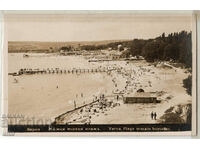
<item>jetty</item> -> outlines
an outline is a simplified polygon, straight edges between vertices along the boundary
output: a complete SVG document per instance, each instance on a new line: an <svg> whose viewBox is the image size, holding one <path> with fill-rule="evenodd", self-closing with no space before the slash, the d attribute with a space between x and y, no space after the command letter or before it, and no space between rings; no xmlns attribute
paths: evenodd
<svg viewBox="0 0 200 150"><path fill-rule="evenodd" d="M113 100L111 100L112 97L116 97L113 95L107 95L109 96L100 95L100 97L87 104L82 105L66 112L62 114L55 118L54 123L53 121L52 125L57 124L69 124L73 123L74 124L78 123L85 124L90 124L90 122L91 116L97 114L101 112L107 111L108 107L113 108L120 105L119 101L116 101L119 99Z"/></svg>
<svg viewBox="0 0 200 150"><path fill-rule="evenodd" d="M90 73L108 72L109 72L117 69L113 68L107 68L105 67L103 68L81 69L79 68L67 69L53 68L49 69L51 68L43 69L32 69L28 68L20 69L18 72L8 73L8 75L16 76L25 75L42 74L71 74L69 73L73 74Z"/></svg>

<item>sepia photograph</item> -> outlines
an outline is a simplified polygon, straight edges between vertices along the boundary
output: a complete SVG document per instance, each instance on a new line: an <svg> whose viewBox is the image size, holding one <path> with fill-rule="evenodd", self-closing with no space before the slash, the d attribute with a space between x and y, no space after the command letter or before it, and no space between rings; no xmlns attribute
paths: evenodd
<svg viewBox="0 0 200 150"><path fill-rule="evenodd" d="M195 134L196 117L196 72L195 17L193 13L189 12L179 11L171 13L164 11L144 11L140 12L134 11L71 11L64 13L51 13L47 14L43 13L28 13L24 14L18 13L4 13L4 37L3 84L4 121L7 134L28 133L46 132L63 134L74 133L96 133L96 135L107 132L113 135L122 133L126 135L145 133L162 133L167 132L173 135L190 135Z"/></svg>

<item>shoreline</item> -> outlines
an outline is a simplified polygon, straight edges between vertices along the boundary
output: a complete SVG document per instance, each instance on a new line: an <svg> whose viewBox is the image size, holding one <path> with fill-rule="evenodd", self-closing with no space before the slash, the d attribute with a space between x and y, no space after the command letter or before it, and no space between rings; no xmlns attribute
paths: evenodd
<svg viewBox="0 0 200 150"><path fill-rule="evenodd" d="M84 57L78 56L58 56L54 58L62 57L64 61L65 60L73 60L77 57L83 59L87 65L81 64L80 69L82 65L84 69L88 64L91 68L95 66L97 68L102 66L115 69L104 75L100 77L102 81L102 90L99 91L99 94L104 93L107 100L105 100L104 104L111 103L117 106L112 108L107 106L104 111L99 111L99 113L89 113L90 119L90 123L93 124L104 123L102 124L135 123L158 123L159 120L151 120L150 116L150 112L154 111L158 113L158 119L163 115L164 115L166 110L172 106L175 106L181 103L188 103L187 99L189 100L192 98L188 95L187 95L185 90L182 86L182 80L189 74L184 72L186 69L177 68L167 64L167 65L163 62L155 66L153 63L149 63L144 61L130 61L128 64L127 61L117 61L117 60L109 62L88 62ZM120 100L116 101L116 97L108 97L109 95L113 95L113 91L120 92L124 91L126 93L134 93L140 88L144 89L147 92L154 92L157 96L161 102L160 104L124 104L120 96ZM107 87L109 91L105 91L103 83L103 78L106 78L112 79L111 84ZM78 105L89 110L88 108L92 100L92 97L83 97L91 100L90 103L87 99L87 106ZM82 116L75 113L70 116L76 120ZM63 111L60 115L53 117L54 119L66 112L67 111ZM92 75L94 79L92 80L98 80L95 75ZM87 123L88 119L87 119L81 123L82 124ZM82 117L87 115L83 113ZM72 124L78 122L76 121L72 122ZM79 65L81 62L75 64ZM172 87L176 89L173 91ZM25 60L30 58L24 58ZM64 110L64 105L62 109ZM51 56L48 58L47 59L51 58ZM79 76L82 78L82 75ZM64 96L60 96L61 98ZM98 105L96 109L99 107Z"/></svg>

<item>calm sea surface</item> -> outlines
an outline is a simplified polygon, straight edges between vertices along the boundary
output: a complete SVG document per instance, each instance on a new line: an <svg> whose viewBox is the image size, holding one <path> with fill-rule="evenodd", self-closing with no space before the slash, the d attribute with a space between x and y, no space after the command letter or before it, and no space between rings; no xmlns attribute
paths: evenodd
<svg viewBox="0 0 200 150"><path fill-rule="evenodd" d="M68 74L38 74L32 75L10 76L8 78L8 113L12 115L22 115L27 117L44 118L48 119L49 118L53 119L55 117L65 112L74 108L74 100L78 106L79 106L85 103L91 102L95 95L99 95L101 93L111 93L113 85L110 77L106 75L106 73L83 73L79 75L66 73ZM30 54L31 56L27 58L23 57L23 53L8 53L8 72L16 72L22 68L43 69L52 68L69 69L78 68L82 69L97 68L96 63L89 63L87 60L80 56L59 56L43 54ZM19 83L15 83L15 79L17 79ZM83 97L80 96L82 92Z"/></svg>

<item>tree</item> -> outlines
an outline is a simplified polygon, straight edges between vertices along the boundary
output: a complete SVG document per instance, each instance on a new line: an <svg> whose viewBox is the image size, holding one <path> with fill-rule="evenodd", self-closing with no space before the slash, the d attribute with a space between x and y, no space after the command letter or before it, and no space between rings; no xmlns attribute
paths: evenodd
<svg viewBox="0 0 200 150"><path fill-rule="evenodd" d="M188 78L184 79L183 82L183 87L187 89L186 90L189 95L192 95L192 76L190 76L192 75L188 76Z"/></svg>

